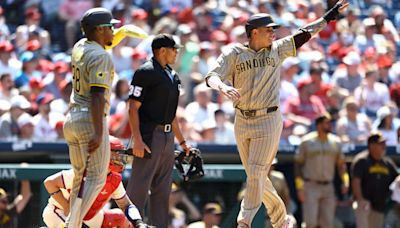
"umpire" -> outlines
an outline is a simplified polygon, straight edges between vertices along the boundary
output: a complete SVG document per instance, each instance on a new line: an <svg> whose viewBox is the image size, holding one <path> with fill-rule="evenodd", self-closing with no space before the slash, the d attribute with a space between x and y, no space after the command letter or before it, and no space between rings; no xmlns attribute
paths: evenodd
<svg viewBox="0 0 400 228"><path fill-rule="evenodd" d="M179 93L181 84L178 76L174 70L168 65L175 63L178 50L181 46L175 42L171 35L165 34L160 34L155 36L152 42L152 49L154 57L150 60L144 63L135 73L131 83L129 95L129 120L132 132L133 148L133 155L136 157L132 164L132 172L128 183L127 190L128 195L133 202L139 209L142 216L147 199L149 190L151 191L149 204L150 208L149 213L150 223L158 228L167 228L169 215L168 211L169 207L169 197L171 189L174 160L174 134L183 150L188 152L189 149L182 135L177 121L175 116L179 98Z"/></svg>

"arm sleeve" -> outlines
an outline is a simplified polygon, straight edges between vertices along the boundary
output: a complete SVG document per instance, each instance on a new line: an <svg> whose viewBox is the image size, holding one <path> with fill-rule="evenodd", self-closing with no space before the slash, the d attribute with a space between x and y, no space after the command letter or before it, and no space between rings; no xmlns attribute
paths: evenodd
<svg viewBox="0 0 400 228"><path fill-rule="evenodd" d="M150 79L149 77L151 73L146 71L147 70L140 69L135 72L131 82L131 85L129 91L129 98L132 99L139 100L137 101L143 102L145 96L149 87L150 83Z"/></svg>
<svg viewBox="0 0 400 228"><path fill-rule="evenodd" d="M235 58L237 54L233 49L232 47L229 51L221 53L222 54L218 57L216 62L211 67L208 73L205 78L207 83L207 78L212 77L210 76L215 76L220 77L221 81L230 80L232 77L234 72L235 66Z"/></svg>
<svg viewBox="0 0 400 228"><path fill-rule="evenodd" d="M122 182L122 180L117 188L112 194L111 198L115 200L117 200L123 198L126 194L126 192L123 186Z"/></svg>
<svg viewBox="0 0 400 228"><path fill-rule="evenodd" d="M293 36L288 36L276 41L276 42L278 50L279 58L283 60L284 59L288 57L292 57L296 56L296 50L295 41Z"/></svg>
<svg viewBox="0 0 400 228"><path fill-rule="evenodd" d="M293 37L295 44L296 49L298 49L303 45L310 40L312 36L311 35L310 33L302 30L299 30L295 35L294 33Z"/></svg>
<svg viewBox="0 0 400 228"><path fill-rule="evenodd" d="M338 155L338 158L337 156L338 161L345 161L345 156L343 152L342 145L340 142L340 138L338 137L337 136L336 143L337 148L338 152L337 151Z"/></svg>
<svg viewBox="0 0 400 228"><path fill-rule="evenodd" d="M395 179L398 175L398 171L397 171L398 169L395 163L392 159L389 158L390 169L391 171L391 176L392 180L396 180Z"/></svg>
<svg viewBox="0 0 400 228"><path fill-rule="evenodd" d="M352 164L351 171L351 176L354 177L352 178L357 177L361 179L364 173L363 167L364 161L364 160L360 160L356 161L356 162Z"/></svg>
<svg viewBox="0 0 400 228"><path fill-rule="evenodd" d="M299 163L304 163L305 159L306 143L304 142L302 142L299 146L297 150L296 151L295 157L295 161Z"/></svg>
<svg viewBox="0 0 400 228"><path fill-rule="evenodd" d="M95 56L89 63L87 68L89 72L89 81L90 87L94 86L98 87L102 87L108 89L112 81L113 75L113 64L110 56L106 53L99 56Z"/></svg>
<svg viewBox="0 0 400 228"><path fill-rule="evenodd" d="M294 37L295 45L296 49L300 48L301 46L311 39L312 36L320 32L326 25L328 23L333 20L335 20L338 14L339 14L338 10L341 6L341 4L337 4L329 10L324 14L322 18L320 18L301 28L293 37Z"/></svg>

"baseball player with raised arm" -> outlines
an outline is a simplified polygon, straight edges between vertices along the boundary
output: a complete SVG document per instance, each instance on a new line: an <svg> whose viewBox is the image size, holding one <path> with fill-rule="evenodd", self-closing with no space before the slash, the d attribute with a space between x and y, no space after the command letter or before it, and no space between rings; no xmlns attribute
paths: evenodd
<svg viewBox="0 0 400 228"><path fill-rule="evenodd" d="M236 109L235 120L235 135L240 156L247 175L247 190L241 205L240 211L237 218L238 227L251 227L251 223L262 202L266 207L273 227L292 227L293 221L287 216L284 204L276 192L268 178L268 171L276 154L282 129L282 118L279 110L280 66L285 58L296 55L296 51L313 36L319 32L349 5L346 0L340 0L322 17L301 28L293 35L274 41L274 31L279 25L275 23L270 15L265 13L255 14L250 17L245 26L246 32L249 40L249 44L236 44L221 54L214 65L206 76L206 81L210 87L219 91L224 95L232 100ZM227 81L229 85L223 82Z"/></svg>
<svg viewBox="0 0 400 228"><path fill-rule="evenodd" d="M109 103L114 72L114 68L111 57L105 50L105 46L112 44L113 36L113 25L120 21L113 19L112 15L107 9L101 8L92 8L85 13L81 20L81 27L86 37L80 40L73 46L71 63L73 74L73 91L71 95L69 111L64 126L64 135L69 147L69 152L71 164L74 171L74 176L73 185L70 198L70 213L66 220L66 227L76 228L82 226L82 220L107 180L107 169L110 157L110 153L107 124L106 117L109 113ZM85 173L87 174L84 182L84 186L80 186ZM77 201L78 192L81 188L81 195ZM77 202L81 202L79 207Z"/></svg>
<svg viewBox="0 0 400 228"><path fill-rule="evenodd" d="M117 151L125 149L122 141L110 135L111 159L109 163L107 179L105 184L88 211L84 217L83 222L88 227L125 227L144 228L148 226L142 222L139 211L127 196L122 182L122 178L121 174L127 161L128 155L120 154ZM44 184L50 195L48 203L43 212L43 219L48 228L61 228L69 211L69 200L74 174L73 169L61 171L46 178ZM103 206L108 202L110 198L114 199L120 209L103 209Z"/></svg>

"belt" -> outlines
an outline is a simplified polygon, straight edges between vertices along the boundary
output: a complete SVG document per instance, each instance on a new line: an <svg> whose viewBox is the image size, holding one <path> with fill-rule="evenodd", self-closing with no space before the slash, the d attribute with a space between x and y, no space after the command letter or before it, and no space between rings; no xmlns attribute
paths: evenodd
<svg viewBox="0 0 400 228"><path fill-rule="evenodd" d="M311 180L307 178L303 179L307 182L310 182L315 183L321 185L327 185L332 183L332 181L323 181Z"/></svg>
<svg viewBox="0 0 400 228"><path fill-rule="evenodd" d="M277 110L278 110L278 106L272 106L264 109L254 110L243 110L238 108L238 109L244 117L248 118L250 117L254 117L261 114L265 113L269 113L274 112Z"/></svg>
<svg viewBox="0 0 400 228"><path fill-rule="evenodd" d="M68 110L71 112L89 112L89 108L87 107L73 106L75 107L72 107ZM108 116L106 115L108 114L104 113L104 117Z"/></svg>
<svg viewBox="0 0 400 228"><path fill-rule="evenodd" d="M87 112L90 110L88 109L90 108L86 107L75 106L70 108L70 112Z"/></svg>
<svg viewBox="0 0 400 228"><path fill-rule="evenodd" d="M161 130L162 131L166 133L168 133L172 131L172 125L170 124L167 124L163 125L156 125L155 129Z"/></svg>

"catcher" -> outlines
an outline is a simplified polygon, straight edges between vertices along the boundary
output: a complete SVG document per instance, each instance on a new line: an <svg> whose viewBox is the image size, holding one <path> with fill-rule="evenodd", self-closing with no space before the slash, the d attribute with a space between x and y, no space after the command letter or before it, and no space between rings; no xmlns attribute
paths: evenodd
<svg viewBox="0 0 400 228"><path fill-rule="evenodd" d="M135 205L130 200L126 194L125 189L122 182L122 178L121 174L127 161L128 155L118 153L124 150L124 146L120 139L110 136L111 157L109 165L109 171L106 182L100 193L84 218L84 227L128 227L141 228L150 227L143 223L142 219ZM43 219L46 225L50 228L58 228L62 226L69 212L69 200L72 183L74 176L74 171L71 169L61 171L46 178L44 184L51 197L49 199L48 203L43 212ZM119 208L111 209L103 209L103 206L108 202L110 198L114 199Z"/></svg>

